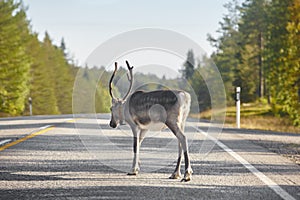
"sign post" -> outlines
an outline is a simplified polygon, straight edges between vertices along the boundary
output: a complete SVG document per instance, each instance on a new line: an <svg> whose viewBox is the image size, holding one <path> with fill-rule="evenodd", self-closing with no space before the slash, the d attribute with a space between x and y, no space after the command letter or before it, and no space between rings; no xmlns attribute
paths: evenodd
<svg viewBox="0 0 300 200"><path fill-rule="evenodd" d="M240 87L236 87L236 122L237 128L240 128L240 95L241 89Z"/></svg>
<svg viewBox="0 0 300 200"><path fill-rule="evenodd" d="M28 98L29 106L30 116L32 116L32 98L30 97Z"/></svg>

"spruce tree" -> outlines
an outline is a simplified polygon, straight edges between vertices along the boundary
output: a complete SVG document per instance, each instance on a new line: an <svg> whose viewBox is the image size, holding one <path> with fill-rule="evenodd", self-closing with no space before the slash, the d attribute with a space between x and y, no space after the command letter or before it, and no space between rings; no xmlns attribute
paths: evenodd
<svg viewBox="0 0 300 200"><path fill-rule="evenodd" d="M0 113L6 113L10 115L20 115L24 110L27 96L29 89L28 83L29 75L30 60L26 53L26 46L28 42L29 35L28 20L27 22L25 11L21 3L16 3L12 0L8 0L4 1L0 1Z"/></svg>
<svg viewBox="0 0 300 200"><path fill-rule="evenodd" d="M184 64L184 69L182 70L182 74L183 78L187 79L185 80L190 80L192 78L195 68L195 60L193 50L189 50L187 53L187 58Z"/></svg>

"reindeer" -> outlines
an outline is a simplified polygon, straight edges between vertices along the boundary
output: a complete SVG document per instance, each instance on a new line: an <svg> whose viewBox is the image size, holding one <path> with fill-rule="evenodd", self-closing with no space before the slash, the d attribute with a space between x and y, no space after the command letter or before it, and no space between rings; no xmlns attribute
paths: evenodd
<svg viewBox="0 0 300 200"><path fill-rule="evenodd" d="M120 124L124 124L125 120L130 127L133 134L133 149L134 155L132 169L127 175L137 175L139 172L139 152L141 144L145 136L146 132L154 126L159 124L160 129L167 127L171 130L178 140L178 157L176 166L174 171L169 178L172 179L177 179L181 178L180 168L182 157L182 152L184 153L185 167L185 173L182 182L186 182L191 180L192 170L190 163L187 138L184 134L184 130L185 122L189 112L191 99L190 94L184 91L174 90L158 90L147 92L141 91L137 91L129 95L133 85L133 76L132 72L133 68L129 64L126 60L127 67L129 71L128 79L130 83L129 89L125 96L121 99L115 98L112 92L112 83L118 67L117 61L115 64L115 68L109 83L109 92L112 99L111 116L110 127L115 128Z"/></svg>

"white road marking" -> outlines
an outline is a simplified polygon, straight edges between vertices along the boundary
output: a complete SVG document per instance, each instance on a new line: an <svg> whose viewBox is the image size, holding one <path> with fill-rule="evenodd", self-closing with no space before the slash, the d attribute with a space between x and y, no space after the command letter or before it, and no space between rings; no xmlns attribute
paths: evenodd
<svg viewBox="0 0 300 200"><path fill-rule="evenodd" d="M45 125L47 126L40 127L39 130L41 130L46 129L52 126L53 125Z"/></svg>
<svg viewBox="0 0 300 200"><path fill-rule="evenodd" d="M297 200L293 197L288 193L272 180L269 178L264 174L257 169L247 161L243 158L237 153L221 142L217 139L209 135L205 132L196 127L193 127L203 135L214 142L225 151L228 153L239 162L246 168L251 172L258 178L263 182L271 189L276 193L282 198L285 200Z"/></svg>
<svg viewBox="0 0 300 200"><path fill-rule="evenodd" d="M2 145L11 141L13 141L11 139L8 139L0 141L0 145Z"/></svg>

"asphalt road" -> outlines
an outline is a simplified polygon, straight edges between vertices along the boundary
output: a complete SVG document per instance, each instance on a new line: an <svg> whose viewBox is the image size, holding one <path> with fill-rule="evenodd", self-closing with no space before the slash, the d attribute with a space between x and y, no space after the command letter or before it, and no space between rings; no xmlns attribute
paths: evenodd
<svg viewBox="0 0 300 200"><path fill-rule="evenodd" d="M46 116L11 118L0 119L0 199L161 199L300 199L300 166L288 158L278 155L259 145L256 140L280 141L285 140L300 143L300 135L294 134L280 134L276 133L229 129L224 129L220 135L213 133L206 134L210 124L188 121L186 129L189 139L193 173L192 181L185 183L175 180L168 179L175 167L177 152L177 143L174 136L167 130L160 132L149 132L141 148L141 173L137 176L127 176L126 172L130 171L132 155L131 151L132 141L130 130L127 126L123 126L118 129L112 129L108 127L109 115L102 114L97 116L77 116L75 120L72 115L56 116Z"/></svg>

